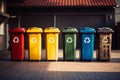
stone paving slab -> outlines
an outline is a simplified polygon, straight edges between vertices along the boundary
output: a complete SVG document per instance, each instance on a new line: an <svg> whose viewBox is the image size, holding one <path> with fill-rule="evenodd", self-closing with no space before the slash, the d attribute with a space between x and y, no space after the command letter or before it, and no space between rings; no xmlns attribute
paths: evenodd
<svg viewBox="0 0 120 80"><path fill-rule="evenodd" d="M2 59L0 56L0 80L120 80L120 50L113 50L111 56L112 58L110 62L99 62L95 61L91 62L71 61L52 61L29 61L28 62L27 57L25 61L11 61L10 59L10 55L4 56ZM62 52L62 50L59 50L59 57L61 58L63 57ZM78 55L79 55L79 51L78 50L77 55ZM77 57L79 58L78 56Z"/></svg>
<svg viewBox="0 0 120 80"><path fill-rule="evenodd" d="M81 62L26 62L18 62L4 61L0 61L1 64L0 69L0 80L74 80L72 79L79 80L120 80L120 64L118 63L110 63L106 62L102 63L94 62L85 62L87 63Z"/></svg>

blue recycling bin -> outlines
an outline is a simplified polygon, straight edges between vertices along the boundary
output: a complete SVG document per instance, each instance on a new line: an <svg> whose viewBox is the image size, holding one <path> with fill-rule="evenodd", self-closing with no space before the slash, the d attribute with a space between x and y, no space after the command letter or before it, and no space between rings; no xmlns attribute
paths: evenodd
<svg viewBox="0 0 120 80"><path fill-rule="evenodd" d="M94 46L94 34L96 33L95 29L88 27L83 27L85 28L80 28L79 32L81 41L81 52L80 59L83 61L92 61L93 60Z"/></svg>

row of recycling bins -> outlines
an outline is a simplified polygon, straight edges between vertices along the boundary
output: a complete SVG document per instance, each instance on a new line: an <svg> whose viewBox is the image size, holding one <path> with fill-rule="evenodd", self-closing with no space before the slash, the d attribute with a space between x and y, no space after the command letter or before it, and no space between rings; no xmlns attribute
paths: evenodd
<svg viewBox="0 0 120 80"><path fill-rule="evenodd" d="M75 60L76 56L76 34L79 33L80 41L81 50L80 48L81 53L80 56L80 60L87 61L85 60L90 61L88 60L92 61L94 58L93 59L94 51L94 38L96 32L98 39L97 57L97 60L109 61L110 59L111 48L112 38L112 34L113 30L109 28L104 27L102 28L98 28L97 31L95 29L88 27L80 28L79 32L76 28L71 27L67 27L67 28L62 29L62 36L61 40L63 41L63 52L64 60ZM29 28L27 30L24 28L17 27L9 30L10 36L11 54L11 59L14 60L24 60L24 33L27 33L28 36L29 48L28 50L29 60L41 60L41 54L42 56L41 49L41 43L42 45L41 37L42 39L41 35L43 31L42 28L35 27ZM58 41L60 30L57 28L51 27L47 27L49 28L45 28L44 33L45 33L46 55L47 60L57 60L58 58ZM25 45L27 45L26 42Z"/></svg>

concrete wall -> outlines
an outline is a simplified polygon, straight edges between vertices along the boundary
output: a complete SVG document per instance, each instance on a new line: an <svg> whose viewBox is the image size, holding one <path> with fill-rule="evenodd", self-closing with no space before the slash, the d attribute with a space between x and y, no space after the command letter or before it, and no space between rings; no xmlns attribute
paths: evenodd
<svg viewBox="0 0 120 80"><path fill-rule="evenodd" d="M120 0L116 0L117 4L116 8L115 9L115 23L120 22Z"/></svg>
<svg viewBox="0 0 120 80"><path fill-rule="evenodd" d="M0 24L0 50L3 50L5 46L5 42L4 37L5 33L4 35L4 23ZM5 12L5 0L0 0L0 12Z"/></svg>

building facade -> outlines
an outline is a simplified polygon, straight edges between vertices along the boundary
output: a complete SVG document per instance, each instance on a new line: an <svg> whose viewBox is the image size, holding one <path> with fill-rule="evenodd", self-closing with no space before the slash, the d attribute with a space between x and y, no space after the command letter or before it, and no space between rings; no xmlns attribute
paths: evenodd
<svg viewBox="0 0 120 80"><path fill-rule="evenodd" d="M120 44L119 46L120 42L120 31L119 33L120 29L120 0L116 0L117 4L116 8L115 9L115 24L116 22L115 26L116 24L115 31L115 47L116 49L120 49Z"/></svg>
<svg viewBox="0 0 120 80"><path fill-rule="evenodd" d="M115 10L115 23L120 22L120 0L116 0L117 4Z"/></svg>
<svg viewBox="0 0 120 80"><path fill-rule="evenodd" d="M7 26L6 28L7 22L7 18L8 20L9 16L10 15L6 14L6 9L7 3L6 5L6 0L0 0L0 51L7 48L6 46L8 46L8 44L5 44L5 40L9 40L6 38L8 35L4 35L8 32L5 30L8 30Z"/></svg>
<svg viewBox="0 0 120 80"><path fill-rule="evenodd" d="M75 27L78 29L82 28L83 27L92 27L96 29L96 28L103 27L107 27L114 28L115 26L115 8L116 4L115 0L99 0L101 1L96 0L92 1L94 0L28 0L16 1L12 0L14 1L9 2L8 7L8 12L12 17L13 18L9 19L9 26L10 28L19 26L27 28L29 27L33 27L35 26L40 27L44 29L44 28L54 26L52 27L57 27L61 29L65 27ZM42 38L43 43L42 47L45 48L45 39L43 34L42 36L43 40ZM62 48L62 41L59 41L59 48L63 49ZM79 48L79 40L81 39L77 38L77 44L78 42L77 48ZM61 33L59 39L63 38L62 37ZM26 38L26 43L27 41L27 36ZM19 24L20 22L20 26ZM27 46L26 47L27 49Z"/></svg>

